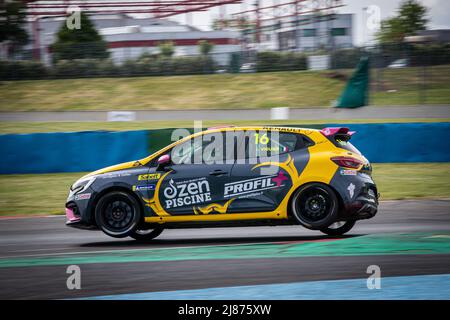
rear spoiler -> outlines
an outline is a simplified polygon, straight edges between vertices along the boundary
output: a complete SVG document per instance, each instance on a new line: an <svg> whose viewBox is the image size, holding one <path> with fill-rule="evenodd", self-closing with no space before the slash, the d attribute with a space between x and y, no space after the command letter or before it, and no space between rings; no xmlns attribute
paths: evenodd
<svg viewBox="0 0 450 320"><path fill-rule="evenodd" d="M326 127L319 131L324 135L324 136L329 137L339 134L340 135L348 135L349 137L353 135L356 131L349 131L349 128L345 127Z"/></svg>

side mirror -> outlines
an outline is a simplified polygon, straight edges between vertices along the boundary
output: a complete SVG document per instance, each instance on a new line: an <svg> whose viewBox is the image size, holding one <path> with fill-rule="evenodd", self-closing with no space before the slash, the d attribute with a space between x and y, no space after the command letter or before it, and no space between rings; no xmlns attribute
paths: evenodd
<svg viewBox="0 0 450 320"><path fill-rule="evenodd" d="M170 155L166 154L159 157L157 161L158 165L157 167L157 171L164 171L165 167L171 163L171 160Z"/></svg>

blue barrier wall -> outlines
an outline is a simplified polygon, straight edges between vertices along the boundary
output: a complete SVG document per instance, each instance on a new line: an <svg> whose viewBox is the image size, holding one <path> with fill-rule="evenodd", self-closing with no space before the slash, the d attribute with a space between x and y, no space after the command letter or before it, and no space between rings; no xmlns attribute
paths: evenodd
<svg viewBox="0 0 450 320"><path fill-rule="evenodd" d="M149 131L112 132L100 131L64 133L10 134L0 135L0 174L29 173L71 172L91 171L114 164L143 158L149 154ZM393 162L450 162L450 123L440 123L354 124L329 124L323 126L346 126L357 132L350 141L373 163Z"/></svg>
<svg viewBox="0 0 450 320"><path fill-rule="evenodd" d="M111 132L103 131L56 133L12 134L0 135L0 146L1 150L0 165L0 173L4 174L21 173L79 172L84 171L91 171L110 165L142 158L148 155L148 140L147 131Z"/></svg>
<svg viewBox="0 0 450 320"><path fill-rule="evenodd" d="M370 161L375 163L398 162L450 162L450 123L397 123L375 124L354 124L344 125L357 133L350 140L366 157ZM345 126L340 124L334 124L328 126Z"/></svg>

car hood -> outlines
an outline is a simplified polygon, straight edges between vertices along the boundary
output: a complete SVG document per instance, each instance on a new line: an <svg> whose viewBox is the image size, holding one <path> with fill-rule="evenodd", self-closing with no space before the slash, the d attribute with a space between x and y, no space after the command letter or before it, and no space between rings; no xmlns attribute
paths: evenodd
<svg viewBox="0 0 450 320"><path fill-rule="evenodd" d="M103 174L116 171L134 168L141 166L143 164L138 160L122 163L116 165L110 166L97 170L86 175L81 178L91 177L89 176L91 176Z"/></svg>

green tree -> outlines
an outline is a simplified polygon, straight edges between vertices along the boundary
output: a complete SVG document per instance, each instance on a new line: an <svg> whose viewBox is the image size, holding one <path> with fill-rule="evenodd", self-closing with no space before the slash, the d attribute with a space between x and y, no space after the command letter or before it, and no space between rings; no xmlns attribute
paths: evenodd
<svg viewBox="0 0 450 320"><path fill-rule="evenodd" d="M170 57L174 55L175 49L174 45L172 41L166 41L158 44L158 46L163 57L171 58Z"/></svg>
<svg viewBox="0 0 450 320"><path fill-rule="evenodd" d="M419 3L417 0L404 0L401 4L398 10L397 16L387 19L382 21L380 30L377 35L377 38L380 43L401 42L405 36L412 35L418 31L425 30L428 21L426 17L427 12L427 8Z"/></svg>
<svg viewBox="0 0 450 320"><path fill-rule="evenodd" d="M53 57L54 61L62 60L83 59L103 59L109 57L109 53L107 50L107 44L102 37L97 31L87 15L80 13L80 28L69 29L65 20L57 33L57 41L52 46L52 48L54 55Z"/></svg>
<svg viewBox="0 0 450 320"><path fill-rule="evenodd" d="M209 54L212 50L214 46L215 45L211 43L206 40L200 40L198 43L200 53L205 56Z"/></svg>
<svg viewBox="0 0 450 320"><path fill-rule="evenodd" d="M20 1L8 1L0 3L0 42L10 41L10 48L12 52L16 47L21 46L27 43L29 38L27 33L22 26L25 22L26 15L24 9L24 3Z"/></svg>

